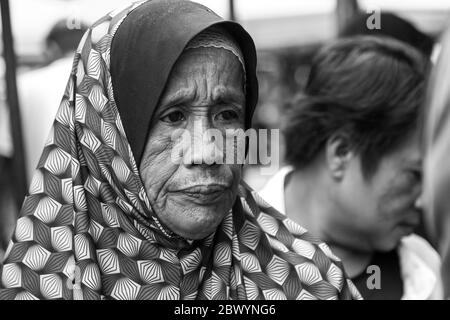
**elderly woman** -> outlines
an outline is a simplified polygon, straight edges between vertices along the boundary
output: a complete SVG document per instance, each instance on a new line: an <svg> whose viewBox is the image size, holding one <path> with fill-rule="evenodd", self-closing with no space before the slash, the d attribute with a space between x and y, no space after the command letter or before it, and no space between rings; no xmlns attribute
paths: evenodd
<svg viewBox="0 0 450 320"><path fill-rule="evenodd" d="M442 258L442 265L441 270L444 289L444 297L450 300L450 200L449 196L450 184L450 168L449 164L450 152L450 62L450 29L449 27L442 40L442 49L438 63L434 68L429 87L427 101L427 113L425 129L425 143L426 149L424 161L424 187L422 200L427 211L428 225L430 234L434 235L438 246L439 252Z"/></svg>
<svg viewBox="0 0 450 320"><path fill-rule="evenodd" d="M85 35L76 53L72 73L50 134L33 179L4 262L0 298L7 299L320 299L345 299L358 297L357 291L346 278L341 263L324 244L311 237L304 229L271 208L241 182L241 165L211 161L209 152L184 152L190 155L189 161L173 162L173 133L180 128L193 133L195 125L203 131L214 128L222 131L249 127L257 96L255 48L249 35L236 23L224 21L204 6L186 1L153 1L137 3L123 10L111 13L93 25Z"/></svg>

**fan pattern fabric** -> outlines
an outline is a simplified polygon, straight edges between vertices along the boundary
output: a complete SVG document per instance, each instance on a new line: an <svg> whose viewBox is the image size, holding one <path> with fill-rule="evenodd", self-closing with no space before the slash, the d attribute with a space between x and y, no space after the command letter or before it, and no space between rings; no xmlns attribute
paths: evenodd
<svg viewBox="0 0 450 320"><path fill-rule="evenodd" d="M84 36L75 55L73 69L53 125L22 208L13 237L8 247L2 269L0 299L287 299L351 299L360 297L356 289L344 274L342 264L324 243L316 240L304 229L273 209L245 184L240 185L238 198L233 208L215 233L200 241L191 241L166 235L152 210L144 188L114 100L109 64L111 42L115 32L130 11L139 6L142 1L122 10L116 10L95 23Z"/></svg>

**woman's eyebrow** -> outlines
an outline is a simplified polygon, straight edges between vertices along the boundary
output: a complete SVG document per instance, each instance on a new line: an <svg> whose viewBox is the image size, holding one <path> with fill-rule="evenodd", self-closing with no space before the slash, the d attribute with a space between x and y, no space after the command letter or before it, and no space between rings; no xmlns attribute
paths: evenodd
<svg viewBox="0 0 450 320"><path fill-rule="evenodd" d="M214 90L213 95L213 101L217 103L218 102L228 102L243 103L245 100L245 95L241 91L227 87L219 87Z"/></svg>
<svg viewBox="0 0 450 320"><path fill-rule="evenodd" d="M166 96L164 96L161 102L161 106L165 106L167 107L177 105L187 101L193 100L195 97L195 91L190 89L184 88L178 90L174 93L170 95Z"/></svg>
<svg viewBox="0 0 450 320"><path fill-rule="evenodd" d="M221 88L216 88L212 94L212 103L235 103L240 104L245 101L245 95L241 91L228 88L224 87L219 87ZM184 103L188 101L192 101L195 100L196 96L195 90L193 90L186 88L182 88L172 94L163 97L161 101L161 107L169 107Z"/></svg>

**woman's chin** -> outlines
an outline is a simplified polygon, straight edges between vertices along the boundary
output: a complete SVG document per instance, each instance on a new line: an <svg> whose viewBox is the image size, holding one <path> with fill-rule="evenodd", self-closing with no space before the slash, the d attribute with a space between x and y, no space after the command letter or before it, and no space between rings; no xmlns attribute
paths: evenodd
<svg viewBox="0 0 450 320"><path fill-rule="evenodd" d="M221 220L213 222L209 221L207 223L195 221L185 221L185 223L172 226L173 231L177 234L187 239L198 240L204 239L211 234L215 232L218 226L221 222Z"/></svg>
<svg viewBox="0 0 450 320"><path fill-rule="evenodd" d="M201 206L188 203L183 206L172 207L168 210L164 210L165 212L161 215L159 215L163 223L167 225L173 232L185 238L195 240L203 239L215 231L229 211L229 204L226 209L222 206L212 205Z"/></svg>

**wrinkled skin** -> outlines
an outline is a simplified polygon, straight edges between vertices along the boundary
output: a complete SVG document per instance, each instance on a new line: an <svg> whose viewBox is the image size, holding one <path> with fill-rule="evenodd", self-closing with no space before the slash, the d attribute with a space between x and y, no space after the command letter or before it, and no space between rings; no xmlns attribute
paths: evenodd
<svg viewBox="0 0 450 320"><path fill-rule="evenodd" d="M182 54L173 68L153 118L148 139L140 166L140 173L153 210L164 225L178 235L188 239L201 239L213 233L234 204L241 175L242 166L238 164L219 164L214 160L225 156L226 151L214 149L214 142L202 140L199 134L209 129L216 129L223 133L228 129L243 129L245 117L244 70L236 56L226 50L214 48L198 48L188 50ZM173 135L178 129L187 130L191 135L193 143L200 143L205 148L199 151L189 143L182 146L183 161L174 161L173 156L174 148L178 147Z"/></svg>

